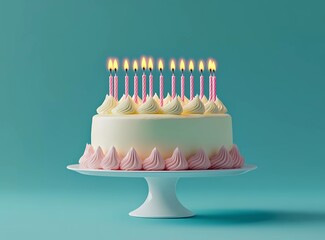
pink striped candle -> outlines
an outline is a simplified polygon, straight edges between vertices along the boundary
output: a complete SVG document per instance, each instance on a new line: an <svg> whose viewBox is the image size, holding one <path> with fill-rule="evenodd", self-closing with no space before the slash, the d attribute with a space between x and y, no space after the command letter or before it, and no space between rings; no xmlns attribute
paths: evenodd
<svg viewBox="0 0 325 240"><path fill-rule="evenodd" d="M171 83L172 91L172 99L174 99L176 94L176 79L174 73L172 75L172 85Z"/></svg>
<svg viewBox="0 0 325 240"><path fill-rule="evenodd" d="M150 97L153 97L153 76L151 72L150 71L149 80L149 93Z"/></svg>
<svg viewBox="0 0 325 240"><path fill-rule="evenodd" d="M193 100L194 96L194 78L191 72L190 79L190 100Z"/></svg>
<svg viewBox="0 0 325 240"><path fill-rule="evenodd" d="M216 77L213 73L212 82L212 89L213 101L216 101L217 94L216 93Z"/></svg>
<svg viewBox="0 0 325 240"><path fill-rule="evenodd" d="M182 72L181 79L181 99L184 103L185 88L185 78Z"/></svg>
<svg viewBox="0 0 325 240"><path fill-rule="evenodd" d="M128 97L129 93L129 78L126 72L125 79L125 96Z"/></svg>
<svg viewBox="0 0 325 240"><path fill-rule="evenodd" d="M204 77L201 73L200 80L200 98L202 99L204 95Z"/></svg>
<svg viewBox="0 0 325 240"><path fill-rule="evenodd" d="M212 76L210 71L209 80L209 100L213 100L212 97Z"/></svg>
<svg viewBox="0 0 325 240"><path fill-rule="evenodd" d="M112 96L113 96L113 78L111 73L110 72L109 79L109 95Z"/></svg>
<svg viewBox="0 0 325 240"><path fill-rule="evenodd" d="M114 97L117 102L118 100L118 77L115 72L114 81Z"/></svg>
<svg viewBox="0 0 325 240"><path fill-rule="evenodd" d="M146 76L145 72L143 72L142 79L142 101L143 103L146 102Z"/></svg>
<svg viewBox="0 0 325 240"><path fill-rule="evenodd" d="M136 72L135 70L134 81L134 99L135 103L138 103L138 77L136 73Z"/></svg>
<svg viewBox="0 0 325 240"><path fill-rule="evenodd" d="M160 81L160 106L163 106L164 94L164 78L162 72L160 74L160 79L159 77Z"/></svg>

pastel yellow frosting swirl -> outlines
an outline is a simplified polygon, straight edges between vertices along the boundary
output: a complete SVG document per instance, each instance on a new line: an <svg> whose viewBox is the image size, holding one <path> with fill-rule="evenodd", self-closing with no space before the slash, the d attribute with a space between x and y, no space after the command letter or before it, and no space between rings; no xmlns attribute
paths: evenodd
<svg viewBox="0 0 325 240"><path fill-rule="evenodd" d="M203 114L215 114L219 113L219 109L216 104L212 101L210 101L206 103L205 106L205 113Z"/></svg>
<svg viewBox="0 0 325 240"><path fill-rule="evenodd" d="M160 101L160 100L157 94L155 93L153 97L153 98L159 105Z"/></svg>
<svg viewBox="0 0 325 240"><path fill-rule="evenodd" d="M104 115L111 114L113 107L114 109L117 105L117 102L113 96L106 95L105 99L101 105L101 106L98 107L97 110L96 110L99 115Z"/></svg>
<svg viewBox="0 0 325 240"><path fill-rule="evenodd" d="M222 103L220 99L217 98L215 102L216 106L218 107L219 113L227 113L228 110L227 109L223 103Z"/></svg>
<svg viewBox="0 0 325 240"><path fill-rule="evenodd" d="M130 96L128 96L121 100L120 101L117 106L113 109L112 108L112 113L115 114L120 115L135 114L136 112L136 107L134 102Z"/></svg>
<svg viewBox="0 0 325 240"><path fill-rule="evenodd" d="M183 107L183 114L203 114L205 112L205 108L204 105L201 100L200 100L198 95L194 98L187 104Z"/></svg>
<svg viewBox="0 0 325 240"><path fill-rule="evenodd" d="M189 101L189 100L185 95L184 97L184 101L182 101L181 96L177 96L177 97L179 101L182 105L182 106L186 105Z"/></svg>
<svg viewBox="0 0 325 240"><path fill-rule="evenodd" d="M155 100L151 97L149 97L146 101L146 102L140 105L138 109L138 113L145 114L157 114L161 112L161 110L159 106Z"/></svg>
<svg viewBox="0 0 325 240"><path fill-rule="evenodd" d="M164 105L162 109L163 113L168 114L179 115L183 112L183 108L177 97L174 98L174 99L165 105Z"/></svg>
<svg viewBox="0 0 325 240"><path fill-rule="evenodd" d="M168 92L167 95L164 99L163 102L164 105L172 101L172 98Z"/></svg>
<svg viewBox="0 0 325 240"><path fill-rule="evenodd" d="M205 95L201 98L202 103L205 104L209 101L208 100Z"/></svg>

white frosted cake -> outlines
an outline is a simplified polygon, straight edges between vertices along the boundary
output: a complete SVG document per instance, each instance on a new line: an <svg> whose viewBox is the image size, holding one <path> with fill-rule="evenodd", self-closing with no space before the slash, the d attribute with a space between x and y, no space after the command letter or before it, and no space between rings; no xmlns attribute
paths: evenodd
<svg viewBox="0 0 325 240"><path fill-rule="evenodd" d="M240 154L237 146L233 144L232 133L232 123L231 116L227 113L227 109L217 96L210 93L209 100L203 95L192 97L188 100L184 95L180 97L173 92L172 96L168 95L162 99L155 94L145 95L143 102L139 96L129 96L127 91L120 99L112 93L106 95L104 102L97 110L97 114L92 117L91 144L86 145L85 151L79 162L81 168L113 170L129 170L156 171L167 170L171 171L188 170L197 170L239 168L243 166L244 160Z"/></svg>

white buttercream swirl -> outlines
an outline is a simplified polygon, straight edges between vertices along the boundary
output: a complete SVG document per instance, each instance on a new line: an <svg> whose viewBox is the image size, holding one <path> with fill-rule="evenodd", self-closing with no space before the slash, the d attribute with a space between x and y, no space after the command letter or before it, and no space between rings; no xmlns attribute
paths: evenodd
<svg viewBox="0 0 325 240"><path fill-rule="evenodd" d="M205 104L209 101L208 100L206 96L204 94L203 97L201 99L202 103Z"/></svg>
<svg viewBox="0 0 325 240"><path fill-rule="evenodd" d="M219 109L216 104L212 101L208 101L205 105L205 113L203 114L215 114L219 113Z"/></svg>
<svg viewBox="0 0 325 240"><path fill-rule="evenodd" d="M173 171L186 170L188 169L188 163L184 155L181 150L177 147L174 151L171 157L167 159L166 158L165 164L166 162L166 169L169 170Z"/></svg>
<svg viewBox="0 0 325 240"><path fill-rule="evenodd" d="M165 162L161 155L157 149L158 148L154 148L148 158L146 158L143 162L143 169L146 170L151 171L155 171L164 170L165 168Z"/></svg>
<svg viewBox="0 0 325 240"><path fill-rule="evenodd" d="M136 105L140 105L142 103L142 99L138 96L137 97L137 103L135 97L135 96L134 94L132 98L133 100Z"/></svg>
<svg viewBox="0 0 325 240"><path fill-rule="evenodd" d="M163 105L164 105L172 101L172 98L170 94L169 95L169 91L163 101Z"/></svg>
<svg viewBox="0 0 325 240"><path fill-rule="evenodd" d="M205 112L205 108L203 103L202 102L199 98L199 96L197 96L194 98L187 104L183 107L183 114L203 114Z"/></svg>
<svg viewBox="0 0 325 240"><path fill-rule="evenodd" d="M183 108L181 104L178 99L178 98L175 97L174 99L165 105L164 105L162 109L163 113L168 114L179 115L183 112Z"/></svg>
<svg viewBox="0 0 325 240"><path fill-rule="evenodd" d="M230 155L233 161L233 166L231 167L236 168L241 168L244 164L244 159L241 155L237 146L237 145L234 144L229 152Z"/></svg>
<svg viewBox="0 0 325 240"><path fill-rule="evenodd" d="M115 114L125 115L130 114L135 114L136 112L136 108L135 104L133 100L130 96L128 96L121 100L118 105L114 108L112 109L112 113Z"/></svg>
<svg viewBox="0 0 325 240"><path fill-rule="evenodd" d="M94 154L92 154L92 155L85 164L87 168L93 169L97 169L101 168L101 162L104 157L104 154L101 147L99 146L96 150Z"/></svg>
<svg viewBox="0 0 325 240"><path fill-rule="evenodd" d="M132 147L124 158L121 160L120 164L120 168L123 170L141 170L142 166L141 160L140 159L137 153L133 147Z"/></svg>
<svg viewBox="0 0 325 240"><path fill-rule="evenodd" d="M196 154L192 155L188 160L189 169L196 170L204 170L208 169L211 165L210 161L204 150L200 149L201 150L198 150Z"/></svg>
<svg viewBox="0 0 325 240"><path fill-rule="evenodd" d="M138 107L137 111L142 114L157 114L161 112L161 110L159 106L155 100L151 97L149 97L146 101L146 102L142 104Z"/></svg>
<svg viewBox="0 0 325 240"><path fill-rule="evenodd" d="M106 170L117 170L119 169L120 159L114 146L113 145L105 155L101 162L101 168L105 169Z"/></svg>
<svg viewBox="0 0 325 240"><path fill-rule="evenodd" d="M156 93L155 93L153 97L153 99L158 103L156 104L160 104L160 99Z"/></svg>
<svg viewBox="0 0 325 240"><path fill-rule="evenodd" d="M211 167L209 168L216 169L229 169L233 167L233 163L232 158L229 153L227 149L223 146L222 146L217 153L210 157Z"/></svg>
<svg viewBox="0 0 325 240"><path fill-rule="evenodd" d="M184 97L184 101L182 101L181 96L177 96L177 97L179 101L182 105L183 106L187 104L188 104L189 100L185 95Z"/></svg>
<svg viewBox="0 0 325 240"><path fill-rule="evenodd" d="M216 106L218 107L219 113L227 113L228 110L227 109L220 99L217 98L215 102Z"/></svg>
<svg viewBox="0 0 325 240"><path fill-rule="evenodd" d="M97 111L98 114L103 115L111 114L112 109L116 107L117 106L117 102L113 96L106 95L105 98L105 99L101 105L101 106L98 107L96 111Z"/></svg>

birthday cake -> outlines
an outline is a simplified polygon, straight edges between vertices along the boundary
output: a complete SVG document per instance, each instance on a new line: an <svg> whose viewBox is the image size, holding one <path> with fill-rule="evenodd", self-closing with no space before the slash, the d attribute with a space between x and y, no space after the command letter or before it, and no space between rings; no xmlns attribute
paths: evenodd
<svg viewBox="0 0 325 240"><path fill-rule="evenodd" d="M223 169L242 168L244 160L232 138L232 120L225 106L217 96L216 91L215 61L209 60L208 67L210 71L209 82L209 94L207 98L204 93L204 63L200 61L199 68L201 73L199 94L195 96L194 87L194 77L192 73L194 69L193 61L189 62L190 78L189 76L190 98L185 97L185 62L181 61L180 65L181 75L180 79L181 95L176 94L175 61L171 62L172 77L167 81L171 81L171 93L164 94L164 84L166 80L163 75L163 62L159 61L158 68L160 72L159 79L155 81L159 83L159 96L154 92L153 61L149 59L147 69L147 62L142 58L142 67L143 73L141 78L142 96L138 96L139 80L137 74L137 61L133 63L134 77L133 76L134 86L133 97L129 93L128 61L123 64L126 74L124 79L125 91L122 97L118 97L118 87L119 79L117 75L118 65L117 61L109 60L106 68L110 71L109 82L109 91L103 102L97 109L97 114L92 117L91 144L87 144L84 153L79 160L80 168L89 169L140 171L173 171L196 170ZM149 79L149 92L147 95L147 79L146 70L150 70ZM113 78L112 71L116 72Z"/></svg>

